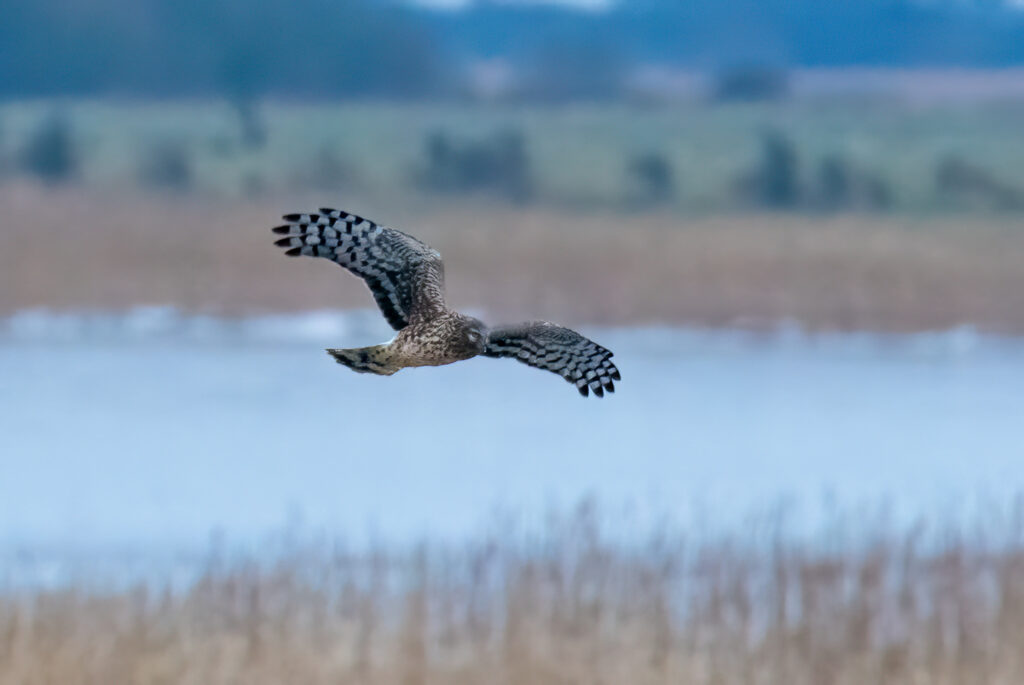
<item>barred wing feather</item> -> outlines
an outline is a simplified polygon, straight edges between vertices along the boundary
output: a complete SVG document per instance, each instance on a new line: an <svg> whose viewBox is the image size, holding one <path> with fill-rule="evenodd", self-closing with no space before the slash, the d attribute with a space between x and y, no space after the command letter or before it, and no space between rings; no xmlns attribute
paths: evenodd
<svg viewBox="0 0 1024 685"><path fill-rule="evenodd" d="M443 264L439 253L414 237L399 231L379 225L362 217L339 210L324 208L318 213L284 215L286 224L273 228L273 232L287 236L276 241L276 245L285 248L288 256L307 256L328 258L366 281L387 322L396 330L404 328L412 320L429 318L444 310L444 285Z"/></svg>
<svg viewBox="0 0 1024 685"><path fill-rule="evenodd" d="M491 330L483 354L492 357L510 357L531 366L556 373L575 385L581 395L587 396L591 391L600 398L606 392L614 392L614 382L621 379L619 371L611 360L613 353L593 341L570 329L546 322L531 322L519 325L499 327Z"/></svg>

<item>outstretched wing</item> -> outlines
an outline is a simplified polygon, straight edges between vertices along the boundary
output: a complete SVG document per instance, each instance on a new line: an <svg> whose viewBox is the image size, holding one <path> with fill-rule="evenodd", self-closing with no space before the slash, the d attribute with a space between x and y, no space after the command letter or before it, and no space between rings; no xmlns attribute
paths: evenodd
<svg viewBox="0 0 1024 685"><path fill-rule="evenodd" d="M283 217L287 224L274 228L273 232L289 236L276 241L276 245L287 248L286 255L322 257L332 260L365 280L388 323L396 330L402 329L414 318L428 318L444 309L444 287L443 264L439 253L414 237L343 211L322 208L319 214L288 214Z"/></svg>
<svg viewBox="0 0 1024 685"><path fill-rule="evenodd" d="M491 329L483 354L492 357L512 357L531 366L557 373L570 382L574 383L581 395L587 396L591 390L599 397L603 397L605 391L614 392L614 381L621 379L618 369L610 360L613 353L589 339L570 329L546 322L530 322L512 326L504 326Z"/></svg>

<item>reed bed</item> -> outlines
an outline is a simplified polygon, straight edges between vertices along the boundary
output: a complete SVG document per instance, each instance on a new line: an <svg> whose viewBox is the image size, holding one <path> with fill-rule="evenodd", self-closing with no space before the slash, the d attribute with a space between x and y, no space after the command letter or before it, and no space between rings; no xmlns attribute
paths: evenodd
<svg viewBox="0 0 1024 685"><path fill-rule="evenodd" d="M445 255L449 300L455 307L472 308L498 319L545 318L570 324L638 325L663 323L708 326L771 327L790 320L812 329L910 332L966 325L1003 333L1024 333L1024 233L1012 217L887 218L857 214L832 216L756 214L698 218L666 212L617 213L568 211L466 203L422 205L397 198L388 202L332 197L270 197L249 201L97 194L73 189L53 190L31 184L0 187L4 223L0 235L0 316L28 308L116 310L140 305L173 305L189 313L236 314L328 308L372 308L372 299L361 285L324 260L297 262L282 257L269 230L286 211L336 204L415 234Z"/></svg>
<svg viewBox="0 0 1024 685"><path fill-rule="evenodd" d="M277 683L431 684L448 683L566 684L570 683L828 685L879 683L1014 685L1024 680L1024 507L973 525L901 525L852 517L827 525L819 535L794 535L776 517L752 522L740 533L721 532L687 536L666 525L638 540L610 534L594 508L586 505L571 515L551 519L531 535L509 526L462 544L427 543L407 548L370 547L359 550L333 542L293 544L270 559L211 552L191 581L175 587L153 579L107 586L75 581L47 589L24 587L0 593L0 683L24 685L96 683L178 684Z"/></svg>

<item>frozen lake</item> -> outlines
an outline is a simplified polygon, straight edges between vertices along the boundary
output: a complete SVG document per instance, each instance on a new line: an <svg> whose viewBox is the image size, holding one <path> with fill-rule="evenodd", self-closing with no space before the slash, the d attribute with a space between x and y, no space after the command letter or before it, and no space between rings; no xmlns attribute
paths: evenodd
<svg viewBox="0 0 1024 685"><path fill-rule="evenodd" d="M624 379L610 399L583 399L562 379L507 360L477 359L439 369L407 370L389 378L356 375L332 363L323 347L372 344L391 336L375 313L320 313L230 321L178 315L169 310L144 310L121 316L24 314L0 322L0 544L12 545L205 544L213 530L233 538L255 537L291 522L353 536L454 536L479 528L496 508L525 513L573 504L585 495L644 514L687 516L698 509L726 519L788 497L819 503L827 492L848 503L888 498L903 511L933 511L979 496L1001 499L1024 490L1024 342L980 336L968 331L901 337L858 335L809 336L785 331L770 335L664 329L586 331L614 351Z"/></svg>

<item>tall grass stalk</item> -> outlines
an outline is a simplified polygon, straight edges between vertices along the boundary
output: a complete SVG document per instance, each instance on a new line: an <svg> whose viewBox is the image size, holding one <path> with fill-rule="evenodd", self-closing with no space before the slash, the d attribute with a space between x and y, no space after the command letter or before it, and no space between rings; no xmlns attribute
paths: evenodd
<svg viewBox="0 0 1024 685"><path fill-rule="evenodd" d="M796 537L778 520L759 521L743 534L713 533L692 537L667 528L632 542L608 534L597 511L586 506L529 534L509 526L460 545L432 543L408 549L351 549L342 545L294 544L275 559L222 559L206 564L193 581L178 589L150 580L97 591L94 584L72 583L58 588L10 590L0 596L0 684L149 683L369 683L415 685L435 683L569 683L835 685L872 683L1007 684L1024 682L1024 510L1020 506L969 525L939 526L835 521L819 537Z"/></svg>

